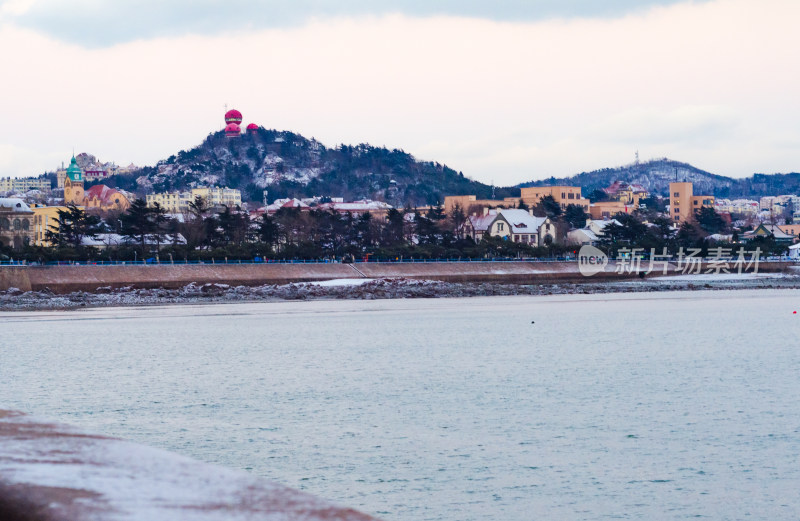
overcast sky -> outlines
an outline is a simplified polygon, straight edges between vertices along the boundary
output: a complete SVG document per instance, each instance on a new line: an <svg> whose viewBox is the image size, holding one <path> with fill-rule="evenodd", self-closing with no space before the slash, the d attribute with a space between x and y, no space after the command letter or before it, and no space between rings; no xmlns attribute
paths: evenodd
<svg viewBox="0 0 800 521"><path fill-rule="evenodd" d="M247 122L315 137L327 145L367 143L406 150L420 159L440 161L477 180L503 185L631 163L638 149L641 158L671 157L723 175L800 171L800 66L800 2L794 0L635 1L629 0L393 1L360 0L279 2L243 0L158 1L154 0L0 0L0 67L4 70L0 103L4 124L0 130L0 176L34 175L54 168L75 152L91 152L103 160L148 165L201 142L208 133L223 128L224 105L239 109Z"/></svg>

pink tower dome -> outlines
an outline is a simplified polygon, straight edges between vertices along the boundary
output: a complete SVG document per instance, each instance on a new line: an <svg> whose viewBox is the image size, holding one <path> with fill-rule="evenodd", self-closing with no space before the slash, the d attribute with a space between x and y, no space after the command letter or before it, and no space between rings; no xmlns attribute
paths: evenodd
<svg viewBox="0 0 800 521"><path fill-rule="evenodd" d="M225 113L225 120L226 124L234 123L238 125L242 123L242 113L235 109L231 109Z"/></svg>
<svg viewBox="0 0 800 521"><path fill-rule="evenodd" d="M256 134L259 128L258 124L252 123L251 123L247 125L246 130L249 134Z"/></svg>
<svg viewBox="0 0 800 521"><path fill-rule="evenodd" d="M237 137L241 136L241 130L238 124L232 122L228 124L225 128L225 135L230 138Z"/></svg>

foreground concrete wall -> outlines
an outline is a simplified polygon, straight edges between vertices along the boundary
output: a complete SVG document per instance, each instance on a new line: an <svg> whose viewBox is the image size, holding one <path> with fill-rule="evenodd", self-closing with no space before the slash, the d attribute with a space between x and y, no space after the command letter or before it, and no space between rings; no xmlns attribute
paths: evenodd
<svg viewBox="0 0 800 521"><path fill-rule="evenodd" d="M40 421L17 412L0 410L0 520L7 521L92 521L98 520L141 521L192 520L202 521L257 520L314 521L371 521L372 517L246 473L202 463L167 452L120 440L85 433L71 427Z"/></svg>
<svg viewBox="0 0 800 521"><path fill-rule="evenodd" d="M64 266L0 267L0 290L15 288L25 291L49 290L56 293L66 293L74 291L94 291L102 287L179 288L191 283L220 283L235 285L285 284L295 282L308 282L346 278L396 278L425 279L455 282L491 282L525 284L596 281L635 277L636 275L616 275L613 262L607 268L607 272L595 275L588 279L579 274L577 262L547 262L378 263L336 264L276 264L128 265L102 266L92 265ZM781 271L786 269L786 263L761 263L758 271ZM668 272L675 273L675 265Z"/></svg>

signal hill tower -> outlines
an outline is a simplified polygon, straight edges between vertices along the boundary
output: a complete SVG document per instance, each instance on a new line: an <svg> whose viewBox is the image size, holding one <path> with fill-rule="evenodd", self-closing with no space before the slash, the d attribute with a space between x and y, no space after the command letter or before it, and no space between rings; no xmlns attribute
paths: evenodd
<svg viewBox="0 0 800 521"><path fill-rule="evenodd" d="M242 136L241 124L243 119L241 112L235 109L230 109L225 114L225 121L226 125L224 131L227 138L237 138ZM246 128L247 133L251 135L257 134L259 126L254 123L250 123Z"/></svg>

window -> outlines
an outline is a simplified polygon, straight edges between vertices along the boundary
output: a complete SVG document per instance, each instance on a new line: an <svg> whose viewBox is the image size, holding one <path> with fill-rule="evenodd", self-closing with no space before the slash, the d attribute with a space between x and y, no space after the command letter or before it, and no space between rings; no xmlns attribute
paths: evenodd
<svg viewBox="0 0 800 521"><path fill-rule="evenodd" d="M20 230L21 226L21 222L19 219L15 219L14 222L14 230Z"/></svg>
<svg viewBox="0 0 800 521"><path fill-rule="evenodd" d="M679 208L675 208L674 210L674 214L675 212L676 214L680 212Z"/></svg>
<svg viewBox="0 0 800 521"><path fill-rule="evenodd" d="M674 192L673 196L677 198L677 197L681 197L680 196L679 192Z"/></svg>
<svg viewBox="0 0 800 521"><path fill-rule="evenodd" d="M22 229L26 231L29 230L30 224L28 219L23 219L22 222Z"/></svg>
<svg viewBox="0 0 800 521"><path fill-rule="evenodd" d="M696 207L698 205L698 201L696 200L693 202Z"/></svg>
<svg viewBox="0 0 800 521"><path fill-rule="evenodd" d="M499 231L503 231L504 229L504 223L500 222L498 223L497 224L497 230Z"/></svg>
<svg viewBox="0 0 800 521"><path fill-rule="evenodd" d="M564 199L566 198L566 196L564 192L561 193L561 198Z"/></svg>
<svg viewBox="0 0 800 521"><path fill-rule="evenodd" d="M568 195L568 199L573 199L575 198L573 193L569 193Z"/></svg>

